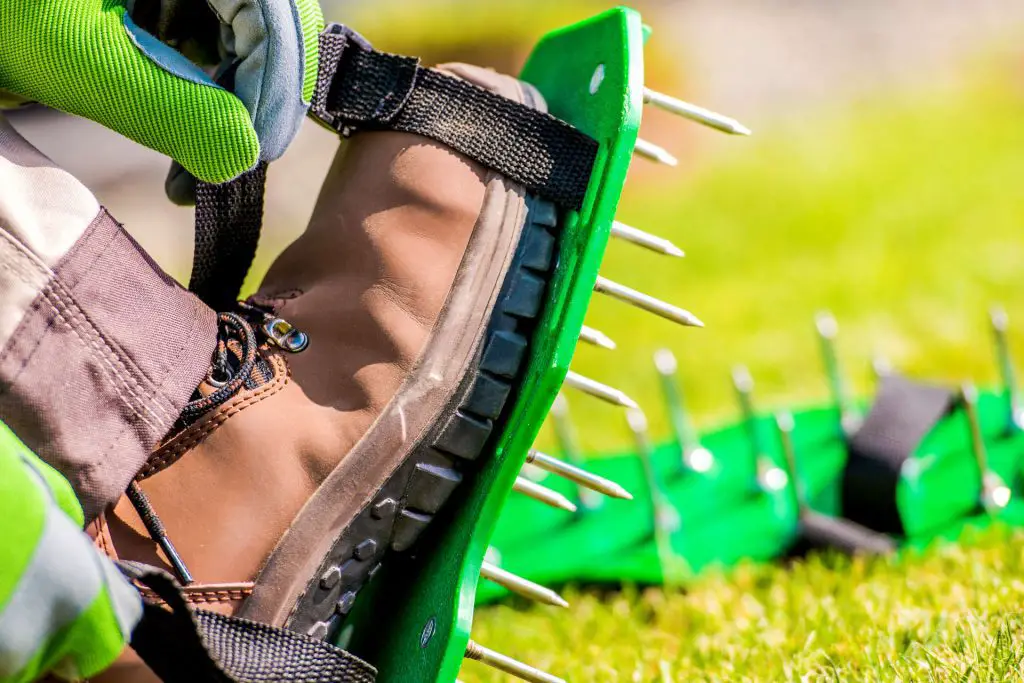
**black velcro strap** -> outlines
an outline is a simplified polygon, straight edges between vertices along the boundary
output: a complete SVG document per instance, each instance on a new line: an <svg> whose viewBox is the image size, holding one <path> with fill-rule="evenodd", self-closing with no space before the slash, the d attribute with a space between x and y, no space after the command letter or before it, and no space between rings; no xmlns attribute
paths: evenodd
<svg viewBox="0 0 1024 683"><path fill-rule="evenodd" d="M918 383L896 375L889 375L882 378L875 402L859 430L849 438L848 446L849 454L842 480L842 502L843 516L873 530L885 533L902 535L904 531L897 504L896 493L902 467L924 438L956 405L955 394L946 388Z"/></svg>
<svg viewBox="0 0 1024 683"><path fill-rule="evenodd" d="M421 135L442 143L522 185L532 193L574 210L582 207L597 154L597 142L570 125L550 115L460 79L420 66L418 59L377 52L343 26L331 25L320 37L320 73L311 111L317 118L346 136L357 130L391 130Z"/></svg>
<svg viewBox="0 0 1024 683"><path fill-rule="evenodd" d="M189 289L215 311L230 310L233 306L256 253L262 224L265 185L267 165L261 161L254 169L230 182L217 185L197 181L195 219L195 251Z"/></svg>
<svg viewBox="0 0 1024 683"><path fill-rule="evenodd" d="M803 539L815 546L833 548L851 554L861 554L884 555L893 552L896 548L896 542L887 535L867 528L847 519L828 516L809 510L804 510L800 517L800 531Z"/></svg>
<svg viewBox="0 0 1024 683"><path fill-rule="evenodd" d="M228 617L207 611L191 611L170 575L160 569L136 563L120 562L119 567L128 578L149 588L165 601L170 610L151 604L145 605L143 618L132 635L131 646L147 665L166 683L374 683L376 670L350 653L330 645L293 632L242 619Z"/></svg>
<svg viewBox="0 0 1024 683"><path fill-rule="evenodd" d="M391 130L421 135L442 143L525 187L528 192L574 210L582 207L598 152L597 142L570 125L550 115L454 77L421 67L418 59L377 52L355 32L333 23L320 36L320 67L309 113L347 137L357 130ZM262 163L252 171L224 185L197 184L196 197L195 256L189 288L214 310L228 310L233 306L254 257L262 221L266 165Z"/></svg>

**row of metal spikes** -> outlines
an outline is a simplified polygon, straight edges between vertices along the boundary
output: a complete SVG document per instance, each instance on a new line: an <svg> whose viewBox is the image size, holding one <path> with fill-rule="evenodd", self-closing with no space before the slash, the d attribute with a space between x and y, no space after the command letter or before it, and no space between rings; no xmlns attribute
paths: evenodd
<svg viewBox="0 0 1024 683"><path fill-rule="evenodd" d="M531 450L526 459L527 464L566 478L580 486L582 500L597 493L630 501L634 497L617 483L585 471L573 464L556 459L537 450ZM703 327L703 323L688 311L603 277L598 277L593 290L684 326ZM750 130L733 119L646 88L643 94L644 103L729 134L750 135ZM563 679L470 641L465 656L527 681L535 683L566 683ZM549 605L567 607L568 603L554 591L506 571L485 561L481 569L481 576L519 595ZM640 414L638 404L620 390L571 371L565 377L564 386ZM683 258L684 251L668 240L617 221L611 227L611 236L663 255ZM513 486L515 491L562 510L576 512L577 506L564 495L520 475ZM671 166L678 165L677 159L666 150L643 139L637 139L633 155ZM582 342L607 349L615 349L615 342L599 330L584 326L579 337ZM565 413L565 399L560 393L552 410L556 424Z"/></svg>

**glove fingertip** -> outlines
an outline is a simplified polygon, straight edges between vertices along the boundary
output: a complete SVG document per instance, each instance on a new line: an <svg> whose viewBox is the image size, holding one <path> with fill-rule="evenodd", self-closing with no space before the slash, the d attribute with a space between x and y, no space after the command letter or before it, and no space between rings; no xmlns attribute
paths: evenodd
<svg viewBox="0 0 1024 683"><path fill-rule="evenodd" d="M224 91L210 91L219 96L220 102L212 101L207 103L211 115L204 117L190 117L184 122L168 154L181 170L173 170L168 177L168 186L174 185L174 196L184 201L190 193L189 184L194 185L196 180L212 183L224 183L237 177L254 167L261 160L262 145L243 104L231 94ZM190 181L183 174L191 176Z"/></svg>
<svg viewBox="0 0 1024 683"><path fill-rule="evenodd" d="M216 144L207 144L198 149L190 148L179 150L179 154L172 154L172 162L165 181L165 192L170 201L180 206L191 206L195 204L196 186L199 181L217 184L228 182L250 170L260 161L262 148L251 125L227 128L225 136L213 134L199 135L196 139L215 140Z"/></svg>

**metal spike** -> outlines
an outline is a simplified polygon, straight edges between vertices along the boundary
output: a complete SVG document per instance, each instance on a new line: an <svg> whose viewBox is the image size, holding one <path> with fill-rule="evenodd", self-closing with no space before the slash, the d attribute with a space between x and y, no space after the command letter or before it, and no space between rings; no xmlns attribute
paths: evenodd
<svg viewBox="0 0 1024 683"><path fill-rule="evenodd" d="M550 412L552 418L555 435L562 453L571 463L579 463L581 459L581 454L574 425L571 420L568 401L563 394L559 393L555 399Z"/></svg>
<svg viewBox="0 0 1024 683"><path fill-rule="evenodd" d="M661 147L643 139L637 138L634 149L634 154L641 156L652 161L674 167L678 166L678 159L666 150Z"/></svg>
<svg viewBox="0 0 1024 683"><path fill-rule="evenodd" d="M825 369L833 399L840 418L840 426L844 433L849 435L856 431L861 422L860 416L855 408L838 361L838 357L835 346L835 341L838 334L838 324L830 312L822 311L815 316L815 323L820 342L820 347Z"/></svg>
<svg viewBox="0 0 1024 683"><path fill-rule="evenodd" d="M475 660L526 681L533 683L567 683L564 679L560 678L485 647L471 640L468 644L465 655L467 659Z"/></svg>
<svg viewBox="0 0 1024 683"><path fill-rule="evenodd" d="M748 435L757 448L760 449L759 439L752 429L756 424L756 415L753 407L752 394L754 383L749 371L746 366L738 365L733 368L732 375L733 386L741 409L741 417L748 430Z"/></svg>
<svg viewBox="0 0 1024 683"><path fill-rule="evenodd" d="M525 461L542 469L565 478L584 487L615 498L627 500L632 500L633 496L619 484L552 457L532 448Z"/></svg>
<svg viewBox="0 0 1024 683"><path fill-rule="evenodd" d="M972 453L978 465L979 471L984 473L989 471L987 453L977 412L977 389L972 383L966 382L961 385L960 395L969 429Z"/></svg>
<svg viewBox="0 0 1024 683"><path fill-rule="evenodd" d="M577 506L567 498L559 493L523 477L517 477L513 487L514 491L521 493L553 507L571 512L576 512Z"/></svg>
<svg viewBox="0 0 1024 683"><path fill-rule="evenodd" d="M579 336L579 340L608 350L614 350L618 347L613 340L602 332L593 328L587 326L583 326Z"/></svg>
<svg viewBox="0 0 1024 683"><path fill-rule="evenodd" d="M481 567L480 575L512 592L532 600L559 607L568 607L569 603L557 593L552 590L518 576L488 562L484 562Z"/></svg>
<svg viewBox="0 0 1024 683"><path fill-rule="evenodd" d="M637 408L627 411L627 423L633 435L637 454L641 461L653 508L655 527L658 532L670 533L675 530L673 522L673 515L668 514L668 510L676 511L667 504L664 492L653 466L653 451L648 433L648 423L645 415L641 409Z"/></svg>
<svg viewBox="0 0 1024 683"><path fill-rule="evenodd" d="M629 408L634 408L638 405L628 396L624 392L596 381L569 370L565 379L565 385L583 392L612 404Z"/></svg>
<svg viewBox="0 0 1024 683"><path fill-rule="evenodd" d="M681 522L678 512L668 501L653 465L653 452L648 433L648 422L643 412L638 408L627 411L627 423L633 435L637 454L641 462L651 504L651 512L653 520L655 540L660 564L666 581L675 580L675 569L679 561L671 545L671 535L680 528Z"/></svg>
<svg viewBox="0 0 1024 683"><path fill-rule="evenodd" d="M1012 496L1011 490L997 473L990 469L986 448L977 409L977 389L972 383L966 382L961 387L961 398L970 433L971 449L975 459L982 482L982 503L987 510L1005 508Z"/></svg>
<svg viewBox="0 0 1024 683"><path fill-rule="evenodd" d="M568 462L577 465L582 461L582 457L575 429L571 420L568 401L563 393L559 393L556 397L550 412L556 439L559 445L560 452ZM600 507L604 501L603 497L584 487L577 487L577 498L585 511Z"/></svg>
<svg viewBox="0 0 1024 683"><path fill-rule="evenodd" d="M806 504L805 495L798 474L796 453L792 435L795 425L792 414L786 411L775 414L775 421L781 446L785 456L786 468L785 474L792 485L793 497L799 513L799 521L800 535L815 545L825 545L843 550L850 553L889 554L895 549L895 542L888 536L869 529L847 519L822 514L813 510Z"/></svg>
<svg viewBox="0 0 1024 683"><path fill-rule="evenodd" d="M648 432L648 422L645 414L641 409L636 408L627 412L627 423L634 436L637 448L638 455L643 456L650 456L651 448Z"/></svg>
<svg viewBox="0 0 1024 683"><path fill-rule="evenodd" d="M1011 428L1018 430L1024 430L1024 409L1017 383L1015 368L1007 339L1008 322L1008 316L1003 308L996 306L991 309L990 318L1003 387L1009 410Z"/></svg>
<svg viewBox="0 0 1024 683"><path fill-rule="evenodd" d="M530 480L538 483L542 483L551 476L549 473L539 468L534 466L527 462L520 471L520 475Z"/></svg>
<svg viewBox="0 0 1024 683"><path fill-rule="evenodd" d="M786 473L773 462L764 443L757 417L753 404L752 394L754 383L749 371L744 365L734 367L732 375L733 383L737 398L741 409L742 419L745 424L755 465L757 484L762 490L775 491L782 489L787 483Z"/></svg>
<svg viewBox="0 0 1024 683"><path fill-rule="evenodd" d="M648 233L618 221L613 221L611 229L611 236L627 241L655 252L676 257L685 257L684 251L667 239Z"/></svg>
<svg viewBox="0 0 1024 683"><path fill-rule="evenodd" d="M694 327L704 327L704 323L690 312L657 299L603 277L599 275L593 289L599 293L605 294L620 301L630 304L682 325Z"/></svg>
<svg viewBox="0 0 1024 683"><path fill-rule="evenodd" d="M797 465L795 448L792 437L795 424L793 416L789 411L782 411L775 414L775 421L787 468L787 474L791 482L795 501L798 510L802 510L805 506L805 497L801 487L799 478L797 474Z"/></svg>
<svg viewBox="0 0 1024 683"><path fill-rule="evenodd" d="M667 95L645 88L644 93L644 102L669 112L726 133L747 136L751 134L750 129L733 119Z"/></svg>
<svg viewBox="0 0 1024 683"><path fill-rule="evenodd" d="M683 394L677 376L678 363L675 357L669 349L659 349L654 356L654 362L660 377L662 390L667 406L671 424L681 451L683 465L689 470L700 473L709 471L714 463L714 456L700 444L686 410Z"/></svg>
<svg viewBox="0 0 1024 683"><path fill-rule="evenodd" d="M662 487L654 469L652 457L653 451L648 433L648 421L643 411L637 408L627 411L627 423L633 435L637 453L643 466L645 478L653 501L657 508L666 505ZM656 521L659 527L669 531L673 530L666 527L666 520L660 509L656 509Z"/></svg>

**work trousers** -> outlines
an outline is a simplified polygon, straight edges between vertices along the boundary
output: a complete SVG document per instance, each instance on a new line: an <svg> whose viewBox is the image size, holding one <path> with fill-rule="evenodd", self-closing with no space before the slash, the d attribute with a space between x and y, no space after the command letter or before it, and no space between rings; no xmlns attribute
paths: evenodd
<svg viewBox="0 0 1024 683"><path fill-rule="evenodd" d="M216 339L216 314L162 271L85 186L33 147L0 114L0 419L31 449L69 479L81 502L87 523L119 498L158 442L169 430L208 370Z"/></svg>

